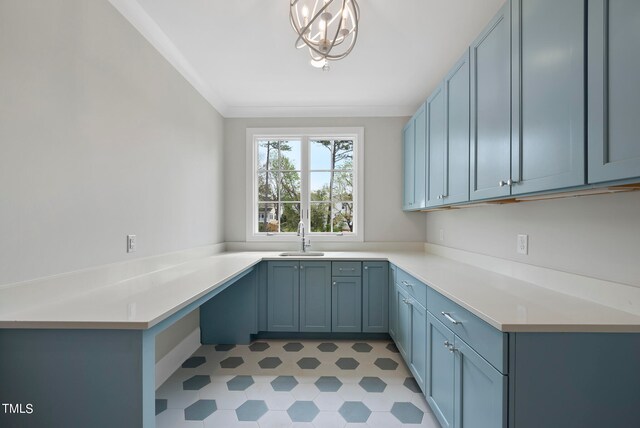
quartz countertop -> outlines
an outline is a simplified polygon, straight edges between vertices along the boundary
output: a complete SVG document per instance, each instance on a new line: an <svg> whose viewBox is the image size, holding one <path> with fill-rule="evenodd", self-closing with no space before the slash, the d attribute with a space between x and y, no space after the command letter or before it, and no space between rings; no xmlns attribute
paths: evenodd
<svg viewBox="0 0 640 428"><path fill-rule="evenodd" d="M264 260L387 260L465 308L497 329L506 332L640 332L640 316L545 288L520 280L442 257L419 251L339 252L325 252L324 256L304 257L281 257L278 252L228 252L193 260L153 272L97 287L91 287L81 283L71 287L66 287L57 294L51 288L45 291L54 298L32 299L20 294L38 292L35 288L17 285L0 289L0 328L74 328L97 329L148 329L220 286L237 275ZM45 280L37 287L48 287Z"/></svg>

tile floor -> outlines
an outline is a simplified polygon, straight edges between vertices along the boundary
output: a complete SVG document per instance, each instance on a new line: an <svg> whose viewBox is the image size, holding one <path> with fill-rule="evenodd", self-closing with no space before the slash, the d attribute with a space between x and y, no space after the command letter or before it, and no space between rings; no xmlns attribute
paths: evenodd
<svg viewBox="0 0 640 428"><path fill-rule="evenodd" d="M319 428L364 427L421 427L440 428L413 378L393 343L388 341L291 341L269 340L255 342L249 346L219 345L204 345L190 358L156 391L156 423L158 428L200 427L204 428L257 427L315 427Z"/></svg>

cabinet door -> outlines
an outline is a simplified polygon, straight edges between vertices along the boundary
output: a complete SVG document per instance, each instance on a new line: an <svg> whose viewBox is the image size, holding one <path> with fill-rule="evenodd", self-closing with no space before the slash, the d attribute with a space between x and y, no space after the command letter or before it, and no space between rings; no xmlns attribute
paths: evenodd
<svg viewBox="0 0 640 428"><path fill-rule="evenodd" d="M427 206L433 206L442 205L444 196L445 158L446 147L445 132L445 97L442 85L439 85L427 101L427 160L429 175L427 193Z"/></svg>
<svg viewBox="0 0 640 428"><path fill-rule="evenodd" d="M445 182L444 203L451 204L469 201L469 158L470 136L469 120L470 96L469 69L469 51L467 50L463 56L456 64L444 80L446 120Z"/></svg>
<svg viewBox="0 0 640 428"><path fill-rule="evenodd" d="M332 284L332 332L362 332L362 317L361 312L362 304L361 277L334 277Z"/></svg>
<svg viewBox="0 0 640 428"><path fill-rule="evenodd" d="M411 314L411 337L410 369L414 376L416 381L423 391L425 390L426 366L426 356L427 340L426 327L427 323L426 318L426 309L413 299L410 300Z"/></svg>
<svg viewBox="0 0 640 428"><path fill-rule="evenodd" d="M507 428L507 406L506 399L507 377L500 373L463 341L456 336L455 341L455 406L456 412L454 422L454 428Z"/></svg>
<svg viewBox="0 0 640 428"><path fill-rule="evenodd" d="M269 331L298 331L299 327L299 262L295 261L274 261L268 263L267 296L268 305L267 324Z"/></svg>
<svg viewBox="0 0 640 428"><path fill-rule="evenodd" d="M396 285L395 285L397 305L397 330L396 334L397 338L396 343L398 349L406 362L410 361L411 351L411 308L408 302L410 297L403 289Z"/></svg>
<svg viewBox="0 0 640 428"><path fill-rule="evenodd" d="M331 332L331 262L308 261L310 262L300 262L300 331L305 332Z"/></svg>
<svg viewBox="0 0 640 428"><path fill-rule="evenodd" d="M550 190L581 185L585 184L585 36L585 0L514 0L512 4L512 176L511 194L518 194Z"/></svg>
<svg viewBox="0 0 640 428"><path fill-rule="evenodd" d="M470 200L476 200L506 196L511 193L508 185L499 186L499 182L506 182L511 176L511 85L510 81L511 59L510 2L506 2L497 15L471 46L471 131Z"/></svg>
<svg viewBox="0 0 640 428"><path fill-rule="evenodd" d="M436 417L443 428L452 428L454 423L455 378L454 380L455 360L454 353L448 348L456 343L454 334L430 313L427 313L427 371L425 395Z"/></svg>
<svg viewBox="0 0 640 428"><path fill-rule="evenodd" d="M428 169L426 162L427 132L427 121L425 104L423 104L414 115L415 139L414 157L415 155L414 169L415 173L414 178L414 201L413 208L420 209L426 207L427 183L428 179L427 174Z"/></svg>
<svg viewBox="0 0 640 428"><path fill-rule="evenodd" d="M380 332L384 333L388 332L388 317L389 310L388 299L389 293L388 289L389 285L388 262L363 262L363 291L362 295L363 309L363 332Z"/></svg>
<svg viewBox="0 0 640 428"><path fill-rule="evenodd" d="M640 73L640 4L637 0L590 0L588 14L588 132L589 184L615 180L640 177L640 121L638 117L640 110L640 86L637 79Z"/></svg>
<svg viewBox="0 0 640 428"><path fill-rule="evenodd" d="M413 210L414 200L415 160L415 123L413 117L405 126L403 130L403 203L403 210Z"/></svg>
<svg viewBox="0 0 640 428"><path fill-rule="evenodd" d="M396 268L394 265L390 265L389 272L389 284L388 288L389 292L389 322L389 333L393 340L397 342L397 327L398 323L397 310L397 305L396 278Z"/></svg>

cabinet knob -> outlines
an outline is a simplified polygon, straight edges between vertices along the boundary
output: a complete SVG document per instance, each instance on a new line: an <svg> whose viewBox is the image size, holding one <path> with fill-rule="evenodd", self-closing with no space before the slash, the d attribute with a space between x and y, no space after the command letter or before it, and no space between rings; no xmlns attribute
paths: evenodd
<svg viewBox="0 0 640 428"><path fill-rule="evenodd" d="M507 183L506 181L500 180L498 183L499 187L503 187L508 184Z"/></svg>
<svg viewBox="0 0 640 428"><path fill-rule="evenodd" d="M296 269L297 271L298 266L296 265L295 264L294 269Z"/></svg>
<svg viewBox="0 0 640 428"><path fill-rule="evenodd" d="M518 181L510 179L508 179L506 184L510 186L511 186L518 183Z"/></svg>
<svg viewBox="0 0 640 428"><path fill-rule="evenodd" d="M456 350L453 343L452 343L447 340L445 340L444 345L451 353L455 352Z"/></svg>
<svg viewBox="0 0 640 428"><path fill-rule="evenodd" d="M303 269L305 267L302 265L301 264L300 269Z"/></svg>
<svg viewBox="0 0 640 428"><path fill-rule="evenodd" d="M337 285L337 282L333 282L332 285L335 286Z"/></svg>

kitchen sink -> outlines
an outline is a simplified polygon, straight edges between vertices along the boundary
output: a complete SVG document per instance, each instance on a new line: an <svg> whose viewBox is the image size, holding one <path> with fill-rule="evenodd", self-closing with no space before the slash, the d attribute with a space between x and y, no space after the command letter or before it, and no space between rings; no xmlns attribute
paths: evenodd
<svg viewBox="0 0 640 428"><path fill-rule="evenodd" d="M324 256L324 252L305 252L297 251L295 252L284 252L279 254L279 256L292 257L313 257Z"/></svg>

